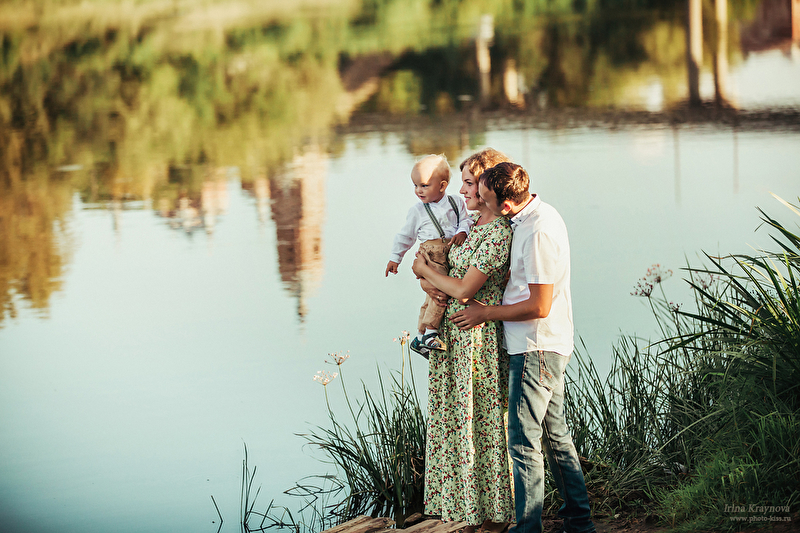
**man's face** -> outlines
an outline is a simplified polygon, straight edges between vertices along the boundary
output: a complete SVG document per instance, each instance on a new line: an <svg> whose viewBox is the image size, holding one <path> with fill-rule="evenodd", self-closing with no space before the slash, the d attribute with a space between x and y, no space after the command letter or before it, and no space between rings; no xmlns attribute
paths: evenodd
<svg viewBox="0 0 800 533"><path fill-rule="evenodd" d="M507 214L504 211L504 206L499 204L495 192L487 188L482 180L480 180L478 189L480 197L485 203L487 208L494 214L499 216Z"/></svg>

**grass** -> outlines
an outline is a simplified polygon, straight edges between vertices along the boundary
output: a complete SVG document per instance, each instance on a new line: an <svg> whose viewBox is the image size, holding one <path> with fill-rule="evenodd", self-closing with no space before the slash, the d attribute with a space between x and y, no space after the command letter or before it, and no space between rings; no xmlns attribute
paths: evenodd
<svg viewBox="0 0 800 533"><path fill-rule="evenodd" d="M345 487L336 476L328 475L314 476L301 480L284 493L300 500L299 508L294 512L286 506L275 505L273 498L262 511L257 505L261 487L256 485L257 467L250 467L247 448L245 443L242 467L240 504L240 528L243 533L263 532L269 529L290 530L296 533L324 531L335 525L338 519L331 511L337 507L337 503L331 504L330 500L338 496ZM215 499L211 497L220 521L219 531L224 521Z"/></svg>
<svg viewBox="0 0 800 533"><path fill-rule="evenodd" d="M691 311L668 300L662 282L673 273L655 264L632 293L647 299L659 328L660 337L655 343L624 336L614 348L612 369L604 378L579 348L567 373L567 415L579 454L584 457L585 474L596 516L652 517L675 531L717 530L730 531L778 520L798 520L800 502L800 236L761 211L762 218L780 251L707 258L711 266L684 270L695 297ZM305 434L306 441L325 452L328 462L336 467L340 493L312 486L299 491L307 511L310 507L319 527L323 516L341 522L361 514L392 515L400 528L407 516L422 511L426 423L414 383L405 380L405 364L409 354L407 334L400 338L402 369L387 383L380 377L376 395L363 386L363 398L351 403L343 377L339 380L346 410L343 417L329 406L328 386L339 375L322 373L315 378L324 385L330 425ZM270 521L268 527L286 527L300 531L297 519L283 507L280 515L270 506L265 513L254 513L254 496L245 454L242 495L244 524L254 517ZM546 493L546 513L554 514L561 502L551 481ZM327 506L315 498L324 493L340 500ZM340 371L347 356L331 354ZM800 217L800 207L780 201Z"/></svg>
<svg viewBox="0 0 800 533"><path fill-rule="evenodd" d="M569 416L579 453L589 458L587 482L599 512L634 512L659 518L664 524L680 530L712 529L733 530L752 524L732 519L731 509L744 509L769 503L797 511L800 501L800 293L797 281L800 276L800 237L761 210L763 223L777 234L772 236L780 251L756 255L706 256L711 266L685 269L695 297L695 308L687 311L668 301L661 287L665 271L656 268L641 280L633 294L647 298L659 326L662 339L652 344L627 336L615 348L613 366L607 379L601 379L590 360L577 353L575 368L569 371ZM798 216L797 206L781 201Z"/></svg>
<svg viewBox="0 0 800 533"><path fill-rule="evenodd" d="M406 517L423 510L424 470L426 419L421 408L412 373L407 331L400 337L401 359L401 372L392 376L388 384L378 370L379 386L375 395L362 383L363 398L353 404L349 398L343 374L339 381L348 411L344 417L337 416L328 401L329 380L320 379L324 383L330 423L328 427L320 427L304 436L309 443L326 453L328 462L335 465L347 488L347 495L334 511L343 521L362 514L377 516L392 516L400 528ZM410 380L405 379L405 362L408 361Z"/></svg>
<svg viewBox="0 0 800 533"><path fill-rule="evenodd" d="M257 467L250 468L246 445L244 450L240 503L240 522L242 531L249 533L275 529L285 529L299 533L321 531L361 515L391 516L400 528L408 516L423 511L424 470L426 419L421 407L413 377L407 331L400 336L401 365L400 372L392 373L390 381L385 381L380 371L378 393L374 394L362 383L363 396L355 401L350 398L341 367L350 355L329 354L331 362L338 366L338 372L318 372L314 379L323 386L330 424L302 435L310 445L324 452L324 462L334 465L337 473L305 478L284 493L299 500L298 509L294 512L286 506L275 505L272 499L263 510L259 506L260 486L256 486ZM346 413L342 416L331 407L328 387L338 378Z"/></svg>

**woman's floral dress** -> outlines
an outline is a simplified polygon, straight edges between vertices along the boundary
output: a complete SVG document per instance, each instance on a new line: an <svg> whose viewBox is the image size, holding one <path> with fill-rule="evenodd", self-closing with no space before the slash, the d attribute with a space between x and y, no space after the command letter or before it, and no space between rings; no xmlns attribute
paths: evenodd
<svg viewBox="0 0 800 533"><path fill-rule="evenodd" d="M425 514L441 516L443 521L465 521L476 526L488 519L497 522L513 522L514 511L504 419L508 397L508 357L499 349L502 344L502 323L490 322L463 332L446 318L466 306L451 298L441 328L448 352L432 351L429 357L429 416L427 436L425 487ZM473 227L465 243L450 250L450 277L463 278L471 265L490 276L474 297L489 305L500 305L506 281L512 233L506 217L499 217L490 223Z"/></svg>

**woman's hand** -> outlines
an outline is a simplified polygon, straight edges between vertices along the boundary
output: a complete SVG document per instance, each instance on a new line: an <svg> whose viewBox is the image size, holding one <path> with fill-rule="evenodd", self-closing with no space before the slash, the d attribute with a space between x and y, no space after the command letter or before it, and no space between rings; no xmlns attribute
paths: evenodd
<svg viewBox="0 0 800 533"><path fill-rule="evenodd" d="M448 299L448 295L434 287L432 284L423 278L420 281L421 288L425 291L438 306L445 307L447 304Z"/></svg>
<svg viewBox="0 0 800 533"><path fill-rule="evenodd" d="M412 265L412 270L415 275L419 278L424 278L427 271L428 265L427 257L422 252L417 252L415 259Z"/></svg>

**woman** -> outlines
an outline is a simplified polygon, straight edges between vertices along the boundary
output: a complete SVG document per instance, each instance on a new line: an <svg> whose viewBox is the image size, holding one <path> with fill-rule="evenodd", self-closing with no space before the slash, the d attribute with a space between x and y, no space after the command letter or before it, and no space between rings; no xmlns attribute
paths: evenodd
<svg viewBox="0 0 800 533"><path fill-rule="evenodd" d="M511 240L511 230L506 219L490 212L478 196L478 177L487 169L509 158L493 149L486 149L467 158L461 165L463 185L460 190L476 222L463 245L452 247L449 254L450 270L449 276L437 272L428 264L424 255L418 254L412 268L434 299L450 296L441 330L448 348L446 352L432 351L429 356L429 416L427 438L425 486L425 513L442 517L442 521L466 521L469 525L465 532L472 533L479 527L487 532L500 532L514 517L514 511L504 421L507 403L508 360L500 354L502 325L493 321L463 332L446 318L461 310L471 298L492 305L500 304L505 284Z"/></svg>

